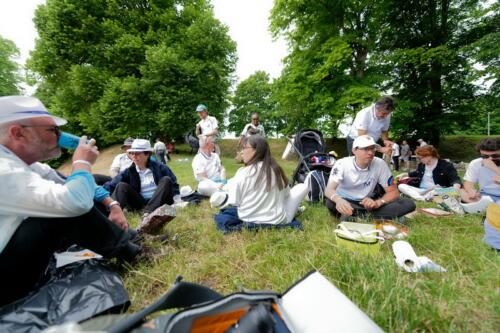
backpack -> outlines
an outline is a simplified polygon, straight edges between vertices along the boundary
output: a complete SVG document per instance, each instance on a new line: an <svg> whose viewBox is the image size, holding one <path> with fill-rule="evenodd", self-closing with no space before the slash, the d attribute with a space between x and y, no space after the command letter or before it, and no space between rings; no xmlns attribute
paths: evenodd
<svg viewBox="0 0 500 333"><path fill-rule="evenodd" d="M84 330L99 330L111 333L247 333L300 333L335 332L373 333L383 332L377 325L339 290L317 271L312 271L282 294L269 291L251 291L247 290L223 296L209 288L193 283L183 282L179 278L169 291L151 305L132 314L119 317L102 316L80 324ZM159 315L144 323L144 318L160 310L178 309Z"/></svg>
<svg viewBox="0 0 500 333"><path fill-rule="evenodd" d="M314 170L309 173L307 178L308 184L310 190L308 196L309 201L315 203L320 202L324 202L325 198L324 192L327 184L329 175L325 172L320 170Z"/></svg>

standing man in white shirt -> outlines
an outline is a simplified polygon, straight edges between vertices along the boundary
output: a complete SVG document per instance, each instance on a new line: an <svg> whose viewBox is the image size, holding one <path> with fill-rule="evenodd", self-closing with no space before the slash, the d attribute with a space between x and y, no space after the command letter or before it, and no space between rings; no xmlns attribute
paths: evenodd
<svg viewBox="0 0 500 333"><path fill-rule="evenodd" d="M78 145L73 154L73 167L71 175L61 184L49 178L56 172L38 162L60 156L61 150L58 144L60 133L59 126L64 125L66 120L50 115L44 105L36 98L24 96L0 96L0 181L3 187L0 193L0 292L0 306L11 302L28 294L33 288L45 270L50 259L55 251L64 245L76 244L94 251L106 257L119 257L130 261L141 252L141 248L129 242L129 236L127 232L112 222L95 207L94 200L97 187L91 173L91 168L99 153L94 140L81 137ZM109 202L106 207L111 211L120 207L116 202Z"/></svg>
<svg viewBox="0 0 500 333"><path fill-rule="evenodd" d="M196 109L201 120L197 123L195 133L200 140L203 137L213 137L215 144L215 151L220 157L220 149L216 142L219 133L218 128L218 122L216 118L208 115L208 108L203 104L199 104Z"/></svg>
<svg viewBox="0 0 500 333"><path fill-rule="evenodd" d="M131 158L129 156L126 151L131 148L132 142L135 140L131 137L130 137L126 139L121 147L122 151L125 151L122 153L117 155L113 160L110 167L109 172L110 177L113 178L117 176L118 174L131 166L132 162Z"/></svg>
<svg viewBox="0 0 500 333"><path fill-rule="evenodd" d="M352 142L358 137L362 135L369 135L377 142L381 137L384 142L385 147L377 149L382 153L388 152L392 143L389 139L388 132L390 125L391 114L395 108L395 104L393 98L389 96L383 96L376 102L368 107L361 110L357 114L352 125L351 130L346 139L347 141L347 148L349 156L352 156Z"/></svg>
<svg viewBox="0 0 500 333"><path fill-rule="evenodd" d="M396 142L394 142L392 146L392 155L391 155L393 163L394 169L395 171L399 171L399 165L400 151L400 147L398 143Z"/></svg>
<svg viewBox="0 0 500 333"><path fill-rule="evenodd" d="M335 215L352 216L361 216L370 215L374 218L390 219L402 216L415 210L416 206L412 200L401 198L393 177L390 170L382 159L375 157L375 152L378 146L370 136L363 135L356 138L353 143L353 156L343 158L337 161L333 167L330 176L325 192L327 208ZM374 190L377 184L383 187L385 193L379 198L373 197Z"/></svg>
<svg viewBox="0 0 500 333"><path fill-rule="evenodd" d="M200 149L193 159L192 165L194 176L198 184L198 193L205 196L211 196L216 191L222 188L226 181L226 174L225 169L222 165L219 157L217 153L213 152L215 143L212 137L202 137L200 140Z"/></svg>

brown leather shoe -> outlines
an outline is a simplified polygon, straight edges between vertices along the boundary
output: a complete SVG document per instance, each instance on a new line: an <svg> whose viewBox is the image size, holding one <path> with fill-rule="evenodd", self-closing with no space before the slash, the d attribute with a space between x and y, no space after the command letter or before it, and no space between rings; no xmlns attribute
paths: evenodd
<svg viewBox="0 0 500 333"><path fill-rule="evenodd" d="M141 233L156 234L162 229L165 224L175 218L176 214L175 207L170 205L164 204L158 208L148 215L144 216L137 229L138 232Z"/></svg>

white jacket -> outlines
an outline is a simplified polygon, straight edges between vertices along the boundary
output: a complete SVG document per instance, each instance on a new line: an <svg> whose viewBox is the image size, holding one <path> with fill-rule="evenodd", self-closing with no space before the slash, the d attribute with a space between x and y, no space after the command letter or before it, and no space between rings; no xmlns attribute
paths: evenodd
<svg viewBox="0 0 500 333"><path fill-rule="evenodd" d="M60 179L55 172L49 167L40 163L35 163L29 166L16 155L4 146L0 144L0 182L1 186L0 195L0 253L2 252L12 236L24 219L28 217L70 217L82 215L90 210L93 206L93 200L96 186L91 174L83 170L78 170L68 177L64 184L59 183Z"/></svg>

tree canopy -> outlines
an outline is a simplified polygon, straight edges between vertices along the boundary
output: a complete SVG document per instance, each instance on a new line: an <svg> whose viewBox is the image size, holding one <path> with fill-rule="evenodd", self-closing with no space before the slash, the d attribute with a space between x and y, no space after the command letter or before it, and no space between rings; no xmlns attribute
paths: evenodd
<svg viewBox="0 0 500 333"><path fill-rule="evenodd" d="M416 136L425 137L433 143L438 145L441 134L465 130L497 101L498 79L498 9L497 5L489 6L478 0L457 0L407 1L385 0L375 2L364 0L332 1L292 0L277 0L272 11L271 26L274 35L283 35L288 41L291 51L286 60L282 75L276 82L276 105L287 117L287 133L302 127L314 126L334 135L340 122L347 115L352 115L382 94L391 94L395 96L398 104L392 123L392 133L398 137ZM480 77L493 81L491 88L482 90L474 81Z"/></svg>
<svg viewBox="0 0 500 333"><path fill-rule="evenodd" d="M239 135L245 125L250 122L251 114L255 112L259 114L261 122L265 128L267 134L279 133L284 127L283 117L275 112L275 104L273 98L273 85L270 81L269 74L263 71L257 71L245 80L239 83L232 99L233 108L231 109L228 117L229 121L228 130L232 131Z"/></svg>
<svg viewBox="0 0 500 333"><path fill-rule="evenodd" d="M15 95L19 93L19 89L18 86L20 82L19 71L18 65L13 59L14 57L19 56L19 51L16 46L13 42L0 36L0 96Z"/></svg>
<svg viewBox="0 0 500 333"><path fill-rule="evenodd" d="M195 108L198 103L204 103L209 107L210 113L220 119L228 104L227 95L232 81L236 58L236 45L228 36L228 29L214 18L212 6L204 0L49 0L37 8L34 21L40 37L28 63L29 69L38 75L42 81L37 95L48 104L52 111L67 118L80 130L91 133L106 143L115 142L129 136L162 136L172 138L180 137L195 124L197 117Z"/></svg>

